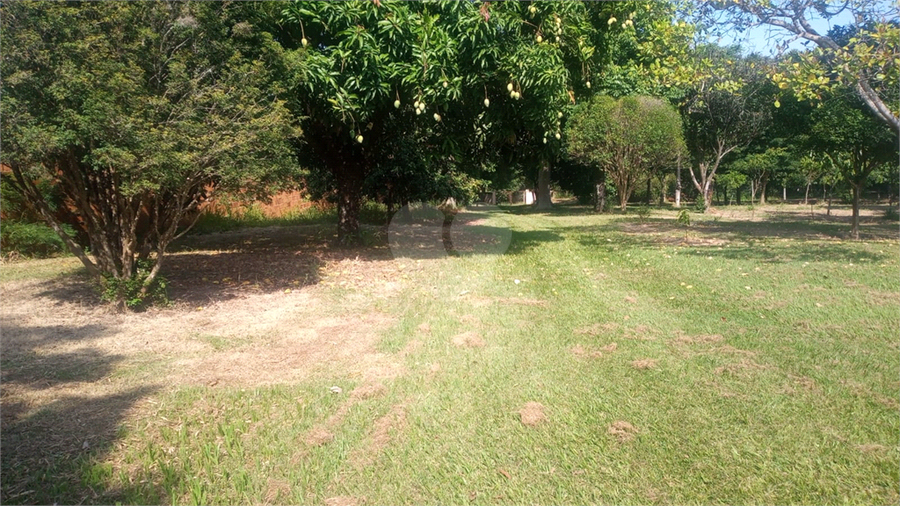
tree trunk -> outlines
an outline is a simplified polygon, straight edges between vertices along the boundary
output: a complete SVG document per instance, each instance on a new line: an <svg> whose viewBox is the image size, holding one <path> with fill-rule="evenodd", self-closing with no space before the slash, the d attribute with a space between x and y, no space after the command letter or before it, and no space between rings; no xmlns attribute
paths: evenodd
<svg viewBox="0 0 900 506"><path fill-rule="evenodd" d="M808 197L810 189L812 183L810 182L807 183L804 199L804 205L808 205Z"/></svg>
<svg viewBox="0 0 900 506"><path fill-rule="evenodd" d="M760 205L765 205L767 201L766 200L766 194L767 180L763 179L760 183L759 188L759 197L758 201Z"/></svg>
<svg viewBox="0 0 900 506"><path fill-rule="evenodd" d="M602 170L599 172L598 183L596 184L595 201L594 199L595 207L595 211L600 212L604 212L606 205L606 172Z"/></svg>
<svg viewBox="0 0 900 506"><path fill-rule="evenodd" d="M851 238L855 240L859 240L859 221L860 199L863 188L863 183L851 183L852 199L852 211Z"/></svg>
<svg viewBox="0 0 900 506"><path fill-rule="evenodd" d="M549 162L543 161L538 176L538 187L536 209L551 209L552 207L550 185L550 166Z"/></svg>
<svg viewBox="0 0 900 506"><path fill-rule="evenodd" d="M362 183L354 178L347 177L345 181L340 182L338 186L338 241L342 244L358 244L360 240L359 222L362 194Z"/></svg>
<svg viewBox="0 0 900 506"><path fill-rule="evenodd" d="M712 203L714 187L714 183L712 179L708 179L705 184L705 186L701 194L704 199L705 208L708 209L712 207Z"/></svg>
<svg viewBox="0 0 900 506"><path fill-rule="evenodd" d="M682 166L681 157L679 156L677 160L676 178L675 185L675 201L674 208L680 208L681 200L682 187L681 182L681 170Z"/></svg>
<svg viewBox="0 0 900 506"><path fill-rule="evenodd" d="M786 188L787 187L783 186L783 197L782 202L786 202L787 200Z"/></svg>
<svg viewBox="0 0 900 506"><path fill-rule="evenodd" d="M95 278L100 278L101 272L97 265L89 259L86 253L76 241L66 233L61 224L56 218L49 206L44 200L43 195L33 182L21 172L21 168L16 164L12 164L11 168L13 172L14 180L13 182L19 191L31 204L35 206L48 225L53 229L62 240L72 254L76 256L82 263L90 275Z"/></svg>
<svg viewBox="0 0 900 506"><path fill-rule="evenodd" d="M651 196L652 188L652 180L649 176L646 183L647 192L646 199L646 203L647 207L651 206L652 202Z"/></svg>
<svg viewBox="0 0 900 506"><path fill-rule="evenodd" d="M665 203L666 192L665 177L661 174L659 178L660 182L660 186L661 190L659 195L658 202L659 207L662 207Z"/></svg>
<svg viewBox="0 0 900 506"><path fill-rule="evenodd" d="M736 203L739 207L741 204L741 196L742 190L740 186L735 190L736 199Z"/></svg>
<svg viewBox="0 0 900 506"><path fill-rule="evenodd" d="M751 195L750 193L751 199L751 206L755 204L754 203L756 199L756 191L757 189L754 181L751 179L750 183L751 187Z"/></svg>

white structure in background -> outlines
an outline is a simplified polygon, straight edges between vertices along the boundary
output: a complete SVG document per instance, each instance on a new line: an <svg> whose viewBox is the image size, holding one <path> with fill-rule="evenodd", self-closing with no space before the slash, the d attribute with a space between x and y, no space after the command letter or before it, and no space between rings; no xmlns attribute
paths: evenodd
<svg viewBox="0 0 900 506"><path fill-rule="evenodd" d="M526 205L530 205L534 203L535 203L536 199L535 193L532 191L528 189L524 190L524 202Z"/></svg>

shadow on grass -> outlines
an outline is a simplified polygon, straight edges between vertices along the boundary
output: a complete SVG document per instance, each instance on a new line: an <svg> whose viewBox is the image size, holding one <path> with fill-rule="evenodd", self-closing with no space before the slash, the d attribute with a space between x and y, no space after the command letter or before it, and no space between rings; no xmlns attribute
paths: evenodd
<svg viewBox="0 0 900 506"><path fill-rule="evenodd" d="M101 324L30 326L4 320L0 379L4 392L0 399L0 447L0 503L49 504L74 504L96 501L103 486L102 482L90 483L89 463L106 455L118 439L122 422L135 403L153 393L157 388L148 386L110 392L103 382L125 357L117 354L109 354L90 346L92 342L109 336L113 330ZM87 344L87 347L71 351L45 352L40 351L71 344Z"/></svg>
<svg viewBox="0 0 900 506"><path fill-rule="evenodd" d="M2 473L0 500L3 504L77 504L95 502L109 497L110 493L103 489L106 476L102 469L94 469L92 462L102 460L120 437L122 424L129 410L139 401L156 391L151 387L138 387L125 392L96 396L72 396L60 397L33 413L25 414L27 407L12 403L3 402L2 454L0 458ZM115 495L124 495L125 491L115 491Z"/></svg>
<svg viewBox="0 0 900 506"><path fill-rule="evenodd" d="M709 221L696 223L689 227L678 225L671 220L657 219L638 220L622 218L610 220L610 226L572 227L561 229L562 233L573 233L578 235L577 240L584 246L605 248L615 247L656 248L663 245L696 248L683 253L690 255L707 256L710 248L716 248L716 256L734 259L746 259L766 262L817 261L823 260L853 262L861 261L882 262L894 258L888 253L874 253L861 248L858 241L842 240L847 228L839 223L811 223L783 220L760 222ZM881 240L897 239L897 233L884 225L876 224L866 228L860 237Z"/></svg>

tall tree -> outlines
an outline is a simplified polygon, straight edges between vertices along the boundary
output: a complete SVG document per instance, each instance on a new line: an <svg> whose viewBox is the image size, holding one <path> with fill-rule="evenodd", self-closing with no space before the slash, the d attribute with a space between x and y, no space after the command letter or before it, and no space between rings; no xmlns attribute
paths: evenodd
<svg viewBox="0 0 900 506"><path fill-rule="evenodd" d="M583 33L594 29L583 21L587 6L578 3L400 2L386 0L345 2L289 2L277 15L263 20L281 44L300 62L300 78L290 94L292 106L307 131L314 131L301 148L302 161L312 169L330 173L338 198L339 220L338 229L341 240L352 241L357 237L359 204L369 172L383 163L378 145L399 132L390 125L415 125L416 137L427 140L428 149L422 151L436 163L443 163L452 157L458 165L471 155L470 145L477 144L487 151L503 138L529 139L535 164L550 160L557 140L559 113L569 100L574 80L583 81L593 64L592 40ZM570 74L569 67L578 69L578 75Z"/></svg>
<svg viewBox="0 0 900 506"><path fill-rule="evenodd" d="M562 120L567 105L593 94L591 81L605 81L604 70L625 39L651 40L654 26L672 25L673 10L668 2L400 2L381 0L346 2L292 2L261 20L298 62L302 77L290 94L292 106L307 131L316 131L301 149L303 162L315 170L330 172L339 200L339 236L350 240L358 234L358 206L368 172L383 162L374 145L398 133L390 124L418 125L417 137L429 138L427 156L462 165L517 166L537 175L540 205L549 205L550 165L559 153ZM690 31L683 24L678 33Z"/></svg>
<svg viewBox="0 0 900 506"><path fill-rule="evenodd" d="M737 48L721 48L717 46L704 46L694 55L697 60L697 79L681 107L685 128L685 138L692 160L689 172L691 180L707 207L711 205L713 183L718 169L725 157L735 150L748 145L768 127L772 105L765 95L766 84L763 61L755 57L743 58L737 54Z"/></svg>
<svg viewBox="0 0 900 506"><path fill-rule="evenodd" d="M577 162L595 167L606 173L616 188L620 207L624 211L637 182L648 178L651 171L675 160L683 143L681 118L674 108L660 99L649 97L627 97L617 100L607 96L597 96L589 102L578 107L567 124L566 131L568 156Z"/></svg>
<svg viewBox="0 0 900 506"><path fill-rule="evenodd" d="M800 61L784 67L780 72L773 73L772 77L783 89L792 88L799 98L821 98L822 94L838 86L853 89L864 104L882 121L900 134L900 104L896 99L896 91L900 85L900 11L896 2L875 0L707 0L704 11L708 20L740 29L752 26L767 25L781 29L781 39L786 43L801 37L818 45L817 50L803 53ZM823 34L813 28L811 22L815 18L832 19L842 14L849 14L853 20L851 26Z"/></svg>
<svg viewBox="0 0 900 506"><path fill-rule="evenodd" d="M272 66L246 54L262 50L271 61L278 61L277 48L269 48L248 27L231 18L226 4L145 2L133 3L12 2L2 4L2 98L0 111L3 140L2 162L10 166L14 177L9 181L46 219L90 272L123 281L135 276L137 260L156 256L142 283L145 291L157 277L167 246L190 226L199 204L216 192L230 187L263 195L292 168L292 158L286 140L297 134L270 78ZM65 232L34 183L40 179L53 180L77 215L89 239L90 255Z"/></svg>

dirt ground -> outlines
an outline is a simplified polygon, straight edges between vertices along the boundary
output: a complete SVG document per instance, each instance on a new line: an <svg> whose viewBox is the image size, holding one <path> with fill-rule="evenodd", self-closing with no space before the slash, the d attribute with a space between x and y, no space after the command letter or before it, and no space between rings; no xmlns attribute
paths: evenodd
<svg viewBox="0 0 900 506"><path fill-rule="evenodd" d="M70 455L112 441L119 422L138 414L153 392L184 385L253 385L296 382L327 369L342 371L368 385L403 374L402 358L376 351L379 331L393 324L392 318L377 308L397 294L411 268L393 260L386 246L355 250L334 250L315 228L285 227L191 237L165 260L173 306L137 312L118 313L99 301L98 294L81 279L25 280L0 283L0 327L2 331L2 395L3 459L24 461Z"/></svg>

